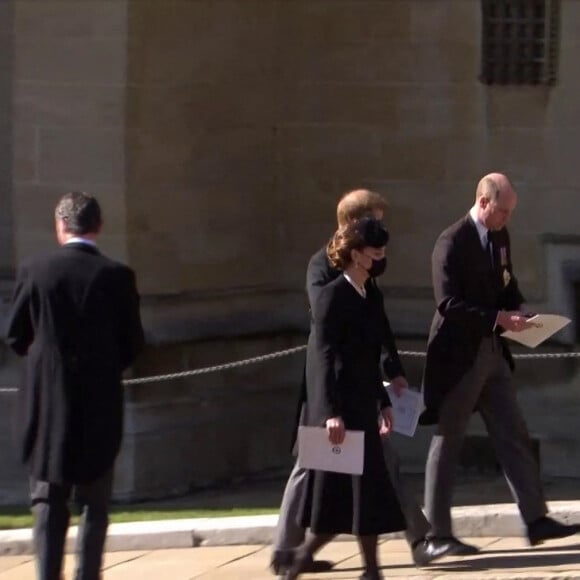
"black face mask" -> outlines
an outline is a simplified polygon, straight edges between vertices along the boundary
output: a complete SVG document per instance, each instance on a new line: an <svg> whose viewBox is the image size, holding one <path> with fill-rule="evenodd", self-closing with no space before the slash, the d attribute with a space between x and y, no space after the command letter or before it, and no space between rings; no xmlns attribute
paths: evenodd
<svg viewBox="0 0 580 580"><path fill-rule="evenodd" d="M385 272L387 263L387 258L385 257L379 260L373 259L371 267L367 270L369 274L369 276L373 278L377 277L381 275Z"/></svg>

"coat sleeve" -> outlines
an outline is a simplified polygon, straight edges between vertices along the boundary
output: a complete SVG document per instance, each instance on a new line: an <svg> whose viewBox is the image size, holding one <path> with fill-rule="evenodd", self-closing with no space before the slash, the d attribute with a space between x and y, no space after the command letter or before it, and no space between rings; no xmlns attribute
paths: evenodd
<svg viewBox="0 0 580 580"><path fill-rule="evenodd" d="M32 315L32 310L34 298L33 285L27 267L22 267L18 272L12 298L10 307L5 324L4 335L6 343L20 356L25 356L34 339L34 329Z"/></svg>
<svg viewBox="0 0 580 580"><path fill-rule="evenodd" d="M329 283L334 280L340 275L340 271L332 268L328 261L326 253L326 248L323 248L311 257L308 265L306 279L306 289L311 311L322 289Z"/></svg>
<svg viewBox="0 0 580 580"><path fill-rule="evenodd" d="M384 352L384 356L382 362L383 371L386 377L390 379L400 376L405 376L396 345L394 335L391 328L389 320L384 308L384 298L382 292L376 283L373 281L372 286L376 294L380 309L382 324L382 347ZM381 383L378 386L377 396L381 409L392 405L387 391Z"/></svg>
<svg viewBox="0 0 580 580"><path fill-rule="evenodd" d="M142 349L145 342L143 329L140 314L140 298L137 289L134 271L127 268L123 270L124 275L123 314L119 329L120 337L121 363L124 369L130 366L134 362L137 355Z"/></svg>
<svg viewBox="0 0 580 580"><path fill-rule="evenodd" d="M387 391L382 384L382 380L377 386L377 399L379 403L379 406L381 410L388 407L393 406L389 395ZM401 376L401 373L400 373L392 376Z"/></svg>
<svg viewBox="0 0 580 580"><path fill-rule="evenodd" d="M460 244L453 235L443 234L436 242L432 256L432 276L434 293L437 309L441 316L459 325L468 327L481 333L489 333L494 329L498 309L485 309L470 301L463 291L461 285L461 275L463 264Z"/></svg>
<svg viewBox="0 0 580 580"><path fill-rule="evenodd" d="M382 293L379 289L381 303L382 305L381 312L383 320L383 348L385 355L383 361L383 370L387 378L391 379L400 376L405 376L404 369L400 359L393 332L387 315L384 308L384 301Z"/></svg>
<svg viewBox="0 0 580 580"><path fill-rule="evenodd" d="M316 380L313 385L314 389L313 397L318 403L318 407L324 410L324 414L327 418L342 415L343 411L343 398L338 384L336 370L338 347L341 339L342 333L346 331L343 314L344 310L340 307L340 299L335 287L327 287L319 293L316 301L312 306L313 331L315 338L315 357L319 366Z"/></svg>

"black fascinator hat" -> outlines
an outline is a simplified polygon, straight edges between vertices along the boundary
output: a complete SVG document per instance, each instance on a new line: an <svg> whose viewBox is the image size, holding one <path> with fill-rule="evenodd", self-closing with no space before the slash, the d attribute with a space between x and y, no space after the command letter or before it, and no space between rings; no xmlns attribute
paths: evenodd
<svg viewBox="0 0 580 580"><path fill-rule="evenodd" d="M361 246L379 248L387 245L390 236L383 223L379 220L370 217L366 217L357 221L355 225L355 229L361 240Z"/></svg>

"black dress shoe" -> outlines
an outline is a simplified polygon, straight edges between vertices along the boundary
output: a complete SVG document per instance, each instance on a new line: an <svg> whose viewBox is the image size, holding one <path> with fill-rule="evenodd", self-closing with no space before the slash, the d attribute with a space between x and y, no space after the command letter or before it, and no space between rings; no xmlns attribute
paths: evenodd
<svg viewBox="0 0 580 580"><path fill-rule="evenodd" d="M276 550L273 554L270 564L270 568L273 574L277 576L282 575L291 567L294 561L294 550Z"/></svg>
<svg viewBox="0 0 580 580"><path fill-rule="evenodd" d="M447 554L450 545L449 543L445 544L434 542L432 538L420 540L412 546L412 556L414 564L418 567L423 567L435 560L442 557Z"/></svg>
<svg viewBox="0 0 580 580"><path fill-rule="evenodd" d="M479 553L479 548L473 545L467 544L452 536L448 537L435 537L429 538L429 541L432 545L432 549L438 552L441 552L441 556L445 555L464 556L473 555Z"/></svg>
<svg viewBox="0 0 580 580"><path fill-rule="evenodd" d="M307 559L301 567L301 571L304 573L322 573L327 572L334 567L334 562L326 560L321 560Z"/></svg>
<svg viewBox="0 0 580 580"><path fill-rule="evenodd" d="M294 550L288 550L284 551L275 551L270 564L270 568L274 575L281 575L288 574L295 562L296 554ZM298 566L300 573L323 573L332 569L334 565L333 562L325 560L314 560L310 557L305 557Z"/></svg>
<svg viewBox="0 0 580 580"><path fill-rule="evenodd" d="M540 544L547 540L565 537L580 533L580 524L575 524L569 525L561 523L549 517L545 516L536 520L529 525L527 531L528 539L531 546Z"/></svg>

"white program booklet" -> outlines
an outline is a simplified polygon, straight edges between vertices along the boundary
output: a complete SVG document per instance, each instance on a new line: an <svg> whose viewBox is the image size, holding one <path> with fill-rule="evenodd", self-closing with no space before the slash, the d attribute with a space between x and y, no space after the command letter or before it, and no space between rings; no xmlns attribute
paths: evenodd
<svg viewBox="0 0 580 580"><path fill-rule="evenodd" d="M339 445L333 445L329 440L327 430L323 427L300 426L298 430L298 465L303 468L309 469L358 475L363 474L364 460L364 431L347 430L343 443Z"/></svg>
<svg viewBox="0 0 580 580"><path fill-rule="evenodd" d="M530 348L534 348L549 338L570 323L570 319L560 315L538 314L527 319L535 326L519 332L505 331L502 336L510 339Z"/></svg>
<svg viewBox="0 0 580 580"><path fill-rule="evenodd" d="M387 382L383 382L391 400L393 412L394 425L393 430L398 433L411 437L414 436L418 422L419 417L424 408L423 397L422 392L409 388L402 389L400 396L397 396L392 385Z"/></svg>

